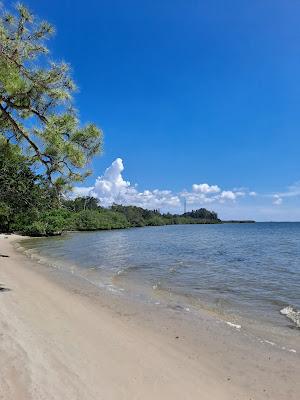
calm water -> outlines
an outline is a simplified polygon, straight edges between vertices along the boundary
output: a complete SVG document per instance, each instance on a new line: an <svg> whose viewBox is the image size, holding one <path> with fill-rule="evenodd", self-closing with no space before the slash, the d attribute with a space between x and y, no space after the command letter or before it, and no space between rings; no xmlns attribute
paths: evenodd
<svg viewBox="0 0 300 400"><path fill-rule="evenodd" d="M287 325L288 321L280 312L283 307L291 306L296 310L300 310L300 223L259 223L255 224L191 225L140 228L123 230L95 232L71 233L61 237L25 240L22 244L30 253L37 253L52 264L68 270L102 287L148 301L184 309L203 307L220 314L249 318L255 320L260 319L276 325Z"/></svg>

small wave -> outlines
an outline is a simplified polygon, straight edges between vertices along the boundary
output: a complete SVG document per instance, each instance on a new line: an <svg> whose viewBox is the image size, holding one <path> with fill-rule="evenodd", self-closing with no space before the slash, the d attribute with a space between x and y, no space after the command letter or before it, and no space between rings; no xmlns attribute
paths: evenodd
<svg viewBox="0 0 300 400"><path fill-rule="evenodd" d="M169 267L168 271L173 274L181 271L180 270L180 269L189 267L187 266L188 265L183 262L183 261L179 261L177 262L173 265Z"/></svg>
<svg viewBox="0 0 300 400"><path fill-rule="evenodd" d="M124 289L122 288L118 288L115 286L111 284L107 284L106 286L105 284L105 288L109 291L116 294L122 294L120 293L124 291ZM89 280L88 280L90 283L95 284L95 283Z"/></svg>
<svg viewBox="0 0 300 400"><path fill-rule="evenodd" d="M293 321L296 326L296 327L300 328L300 311L296 310L292 307L290 306L288 306L280 310L280 313L285 316L292 321Z"/></svg>
<svg viewBox="0 0 300 400"><path fill-rule="evenodd" d="M161 282L158 282L152 286L153 291L154 290L161 289Z"/></svg>
<svg viewBox="0 0 300 400"><path fill-rule="evenodd" d="M274 342L267 340L265 340L265 343L269 344L273 346L277 346L276 345Z"/></svg>
<svg viewBox="0 0 300 400"><path fill-rule="evenodd" d="M126 266L128 267L121 268L117 270L114 274L114 278L115 278L127 275L128 274L133 271L140 269L140 267L138 266Z"/></svg>
<svg viewBox="0 0 300 400"><path fill-rule="evenodd" d="M235 324L231 322L227 321L226 320L226 324L230 326L231 327L236 328L234 329L240 330L241 329L241 325Z"/></svg>
<svg viewBox="0 0 300 400"><path fill-rule="evenodd" d="M21 246L17 241L14 245L15 249L20 252L24 252L25 251L25 247Z"/></svg>

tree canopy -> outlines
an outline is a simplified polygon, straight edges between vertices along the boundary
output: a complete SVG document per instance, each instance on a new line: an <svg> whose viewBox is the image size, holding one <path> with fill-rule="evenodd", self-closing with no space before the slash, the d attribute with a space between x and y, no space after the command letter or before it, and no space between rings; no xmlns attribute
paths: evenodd
<svg viewBox="0 0 300 400"><path fill-rule="evenodd" d="M50 209L52 205L51 194L47 182L42 176L35 173L32 169L32 162L22 155L19 147L6 142L3 138L0 137L0 230L9 230L16 221L25 218L23 222L30 221L36 217L39 211Z"/></svg>
<svg viewBox="0 0 300 400"><path fill-rule="evenodd" d="M46 41L54 32L53 27L47 22L37 20L34 16L25 6L18 4L13 13L4 11L0 17L0 135L8 142L15 143L21 148L24 155L34 163L38 165L51 185L58 193L73 182L83 180L89 173L87 166L92 157L101 151L102 143L102 131L93 124L80 125L77 113L73 105L72 96L76 88L74 83L70 76L70 67L64 62L50 62L47 56L48 52Z"/></svg>

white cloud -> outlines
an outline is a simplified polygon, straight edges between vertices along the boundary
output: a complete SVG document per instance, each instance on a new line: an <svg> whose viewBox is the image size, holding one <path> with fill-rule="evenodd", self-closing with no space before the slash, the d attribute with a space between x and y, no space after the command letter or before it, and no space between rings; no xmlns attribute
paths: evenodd
<svg viewBox="0 0 300 400"><path fill-rule="evenodd" d="M98 177L95 182L94 186L88 187L75 187L72 193L76 196L85 196L89 195L98 198L102 206L107 207L115 203L127 205L134 205L150 209L162 209L166 210L173 209L181 210L184 199L189 206L194 208L213 203L233 202L239 197L246 196L246 191L241 189L223 190L217 185L210 185L206 183L193 184L191 190L185 190L179 193L175 193L169 190L161 190L157 189L151 190L138 191L137 185L133 185L128 181L123 178L122 174L124 170L123 162L121 158L117 158L105 171L103 175Z"/></svg>
<svg viewBox="0 0 300 400"><path fill-rule="evenodd" d="M162 208L170 208L179 207L181 203L179 197L175 195L170 191L166 190L160 190L156 189L152 191L151 190L147 190L140 192L134 187L130 187L125 190L121 192L115 200L116 203L127 205L134 205L139 206L145 208L153 209Z"/></svg>
<svg viewBox="0 0 300 400"><path fill-rule="evenodd" d="M121 158L117 158L105 171L103 175L97 178L94 186L90 194L91 195L98 198L103 206L109 206L119 198L124 192L131 189L130 182L123 179L122 174L124 169L123 162Z"/></svg>
<svg viewBox="0 0 300 400"><path fill-rule="evenodd" d="M186 191L184 191L179 194L183 201L185 199L188 205L195 206L200 204L204 204L211 203L217 200L217 197L215 196L209 196L203 193L199 193L192 191L193 192Z"/></svg>
<svg viewBox="0 0 300 400"><path fill-rule="evenodd" d="M72 198L78 197L82 197L89 196L94 187L74 187L72 190Z"/></svg>
<svg viewBox="0 0 300 400"><path fill-rule="evenodd" d="M181 203L180 197L168 190L145 190L141 192L138 191L135 185L131 185L129 181L124 180L122 173L124 169L122 158L117 158L105 171L103 175L97 178L94 186L87 188L78 187L74 188L73 193L78 196L85 196L89 195L98 198L102 206L107 207L115 203L127 205L136 205L142 207L151 209L165 207L179 207Z"/></svg>
<svg viewBox="0 0 300 400"><path fill-rule="evenodd" d="M253 196L253 197L257 196L257 193L254 191L250 191L249 194L249 196Z"/></svg>
<svg viewBox="0 0 300 400"><path fill-rule="evenodd" d="M193 184L192 186L192 190L195 192L206 193L204 194L213 193L218 193L222 190L216 185L213 185L211 186L206 183L202 183L204 184Z"/></svg>
<svg viewBox="0 0 300 400"><path fill-rule="evenodd" d="M222 191L220 198L224 200L226 199L229 200L235 200L237 196L237 194L232 191Z"/></svg>

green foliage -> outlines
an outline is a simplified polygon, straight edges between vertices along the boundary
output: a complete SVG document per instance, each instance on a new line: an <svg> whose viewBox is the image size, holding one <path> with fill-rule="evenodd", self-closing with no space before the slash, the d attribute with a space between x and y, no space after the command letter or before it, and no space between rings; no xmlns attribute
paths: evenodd
<svg viewBox="0 0 300 400"><path fill-rule="evenodd" d="M157 226L166 225L167 223L166 219L162 216L156 215L155 215L151 217L147 220L147 225L150 226Z"/></svg>
<svg viewBox="0 0 300 400"><path fill-rule="evenodd" d="M9 230L9 226L12 213L12 209L5 203L4 202L0 202L0 231L2 231Z"/></svg>
<svg viewBox="0 0 300 400"><path fill-rule="evenodd" d="M209 211L204 208L180 215L172 214L169 213L165 214L160 214L158 210L149 210L134 206L128 206L118 205L114 204L111 209L125 215L127 219L131 226L139 227L144 226L157 226L162 225L185 224L217 223L221 222L218 218L217 213Z"/></svg>
<svg viewBox="0 0 300 400"><path fill-rule="evenodd" d="M33 172L31 168L33 164L22 155L18 146L10 144L0 137L0 226L0 230L9 230L13 227L23 226L36 218L38 211L50 209L52 202L51 191L45 183L43 178Z"/></svg>
<svg viewBox="0 0 300 400"><path fill-rule="evenodd" d="M32 169L32 162L22 155L18 146L9 143L0 137L0 186L1 190L0 195L0 199L8 204L14 210L18 209L19 212L40 204L41 204L45 207L47 203L49 204L51 195L46 183L41 176L34 173Z"/></svg>
<svg viewBox="0 0 300 400"><path fill-rule="evenodd" d="M140 227L148 225L155 225L155 217L159 216L160 215L158 211L156 210L147 210L140 207L134 206L126 206L114 204L111 208L114 211L124 214L126 217L131 226ZM153 224L148 223L152 218L153 220Z"/></svg>
<svg viewBox="0 0 300 400"><path fill-rule="evenodd" d="M0 16L0 136L17 144L32 162L43 168L45 175L58 195L73 182L83 180L89 173L86 166L93 156L102 150L102 132L93 124L81 126L72 104L72 96L75 86L70 76L68 65L63 62L59 63L49 62L46 56L48 52L45 42L50 38L54 30L50 24L44 21L37 21L31 12L22 5L18 4L14 13L3 12Z"/></svg>
<svg viewBox="0 0 300 400"><path fill-rule="evenodd" d="M62 206L67 209L71 211L75 211L90 210L97 210L99 207L99 200L95 198L90 196L85 196L87 197L78 197L73 200L68 200L64 199L62 202Z"/></svg>
<svg viewBox="0 0 300 400"><path fill-rule="evenodd" d="M47 236L46 225L44 222L40 221L34 221L29 225L25 227L24 226L23 233L29 236Z"/></svg>
<svg viewBox="0 0 300 400"><path fill-rule="evenodd" d="M75 225L77 230L105 230L125 228L129 227L129 224L124 215L115 212L110 210L101 209L99 210L87 210L78 212L75 217Z"/></svg>
<svg viewBox="0 0 300 400"><path fill-rule="evenodd" d="M187 212L184 214L182 215L185 217L189 217L195 219L208 220L218 220L218 218L217 213L216 213L212 211L208 211L208 210L204 208L201 208L197 210L192 210L191 212Z"/></svg>
<svg viewBox="0 0 300 400"><path fill-rule="evenodd" d="M40 219L45 225L45 229L47 234L59 234L64 230L71 227L72 225L72 217L71 213L66 210L58 209L54 210L52 210L42 214L40 218Z"/></svg>
<svg viewBox="0 0 300 400"><path fill-rule="evenodd" d="M27 235L32 236L48 236L61 234L65 230L72 229L72 213L66 210L60 209L55 209L47 211L33 212L29 214L19 214L12 226L15 231L21 232Z"/></svg>
<svg viewBox="0 0 300 400"><path fill-rule="evenodd" d="M96 230L99 226L98 215L92 211L88 210L84 210L86 211L81 211L76 214L75 219L75 225L78 230L84 230L82 231L89 230Z"/></svg>

